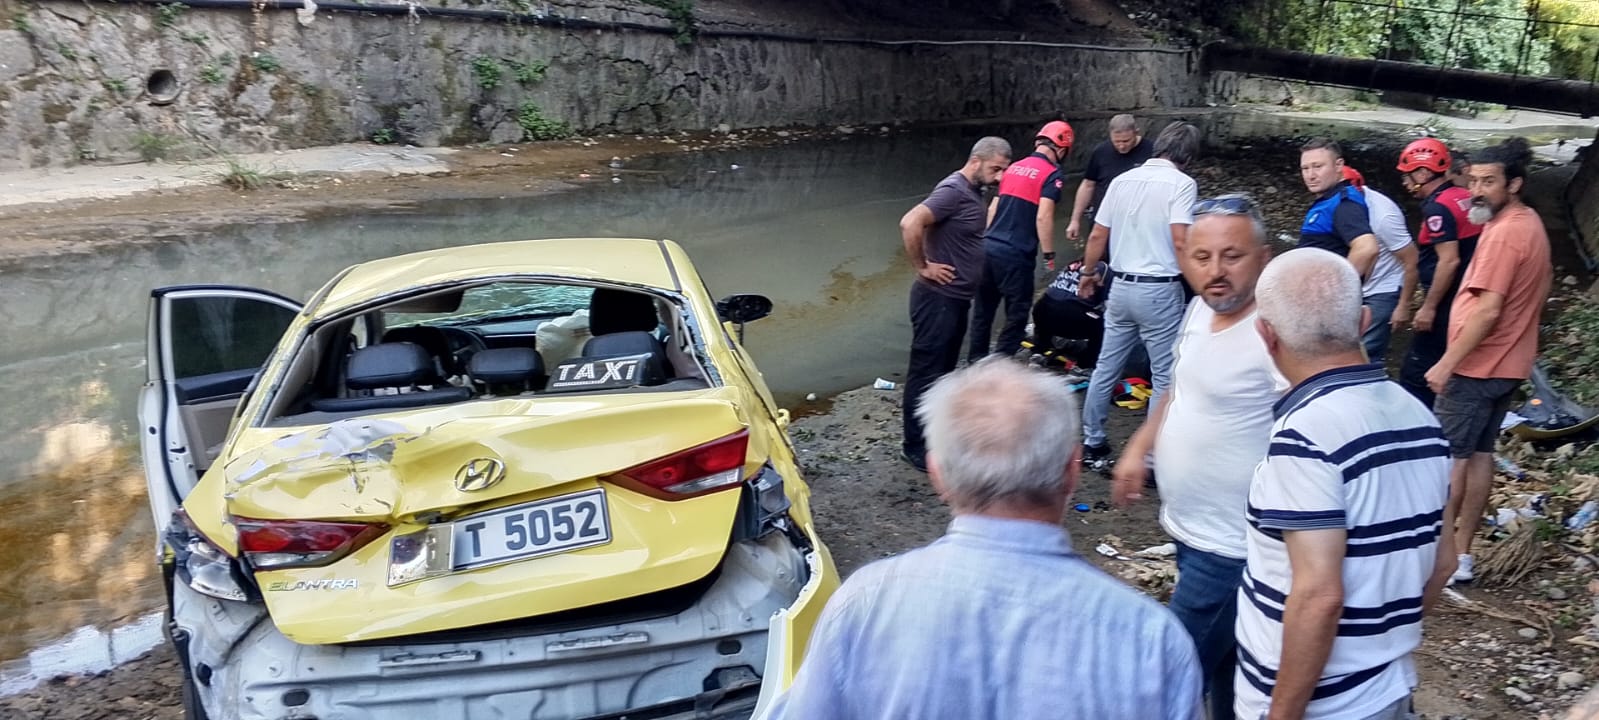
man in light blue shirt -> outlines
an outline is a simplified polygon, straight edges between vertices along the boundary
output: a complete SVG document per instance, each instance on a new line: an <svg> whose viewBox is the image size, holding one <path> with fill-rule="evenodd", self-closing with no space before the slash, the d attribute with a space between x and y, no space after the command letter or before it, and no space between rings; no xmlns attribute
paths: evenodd
<svg viewBox="0 0 1599 720"><path fill-rule="evenodd" d="M1199 720L1201 681L1194 645L1187 632L1164 607L1098 570L1074 553L1060 522L1079 474L1077 408L1062 377L992 356L937 382L916 409L927 430L930 479L956 515L946 535L931 545L861 568L832 596L819 621L795 682L763 717L811 720L1034 720Z"/></svg>

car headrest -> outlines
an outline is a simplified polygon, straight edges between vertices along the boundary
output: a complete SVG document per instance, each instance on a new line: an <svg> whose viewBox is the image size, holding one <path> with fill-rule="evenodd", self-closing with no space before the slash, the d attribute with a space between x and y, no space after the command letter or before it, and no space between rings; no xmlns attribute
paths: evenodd
<svg viewBox="0 0 1599 720"><path fill-rule="evenodd" d="M591 335L595 336L628 331L654 331L660 322L653 297L649 294L608 288L596 288L590 298L589 321Z"/></svg>
<svg viewBox="0 0 1599 720"><path fill-rule="evenodd" d="M473 355L469 362L468 373L473 380L490 385L534 383L545 375L543 361L538 352L531 348L513 347L481 350Z"/></svg>
<svg viewBox="0 0 1599 720"><path fill-rule="evenodd" d="M450 355L450 346L448 337L445 332L439 328L430 326L407 326L388 329L383 335L380 342L385 344L403 342L412 343L420 346L435 356L443 357Z"/></svg>
<svg viewBox="0 0 1599 720"><path fill-rule="evenodd" d="M436 372L432 359L422 347L408 342L396 342L371 345L356 350L350 355L346 368L346 387L355 390L406 387L429 383L435 379Z"/></svg>
<svg viewBox="0 0 1599 720"><path fill-rule="evenodd" d="M643 331L623 331L593 337L585 343L582 354L587 357L613 356L651 353L662 356L664 348L663 343L650 333Z"/></svg>

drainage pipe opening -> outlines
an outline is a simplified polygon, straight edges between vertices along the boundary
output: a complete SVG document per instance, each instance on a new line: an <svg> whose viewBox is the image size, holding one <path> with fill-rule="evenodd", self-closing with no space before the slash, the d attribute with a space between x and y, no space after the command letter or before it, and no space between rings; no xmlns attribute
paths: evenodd
<svg viewBox="0 0 1599 720"><path fill-rule="evenodd" d="M179 93L180 89L176 76L169 70L160 69L151 73L146 79L145 92L151 104L156 105L166 105L174 101Z"/></svg>

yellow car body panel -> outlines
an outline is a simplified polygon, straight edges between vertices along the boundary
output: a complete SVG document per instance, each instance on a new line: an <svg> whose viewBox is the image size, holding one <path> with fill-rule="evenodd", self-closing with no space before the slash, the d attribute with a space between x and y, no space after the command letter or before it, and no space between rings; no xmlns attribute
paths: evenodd
<svg viewBox="0 0 1599 720"><path fill-rule="evenodd" d="M396 431L376 441L380 446L366 459L351 459L354 448L327 449L320 427L290 434L230 460L224 470L225 492L233 515L263 519L313 518L365 522L408 520L423 512L452 513L461 508L483 508L505 498L534 499L548 489L609 474L742 431L746 425L733 401L738 390L724 388L691 393L655 394L649 402L638 402L639 395L593 395L570 401L557 397L498 400L366 416L393 424ZM481 490L463 491L454 485L457 472L475 459L498 459L506 469L504 479Z"/></svg>
<svg viewBox="0 0 1599 720"><path fill-rule="evenodd" d="M659 500L606 480L608 474L747 429L746 477L769 463L783 478L792 520L811 543L811 575L797 601L770 620L766 692L788 687L822 607L840 581L830 556L814 531L808 494L787 436L786 420L758 371L725 325L686 252L670 241L607 239L525 241L450 248L375 261L350 268L319 291L287 330L259 377L261 389L242 402L220 456L183 503L194 527L227 553L238 555L237 533L229 517L386 522L390 532L326 567L258 571L255 577L278 629L298 643L322 644L393 638L519 619L623 599L693 583L715 570L725 552L740 493L736 488L678 500ZM688 305L702 354L720 377L721 386L696 391L533 395L365 414L361 419L401 425L385 461L351 472L352 462L306 455L313 439L329 426L273 427L260 425L268 401L310 326L401 293L481 278L519 277L626 285L669 294ZM388 585L390 537L423 528L422 520L451 519L594 488L606 490L613 539L605 545L462 571L395 586ZM460 492L452 481L463 464L479 456L503 459L506 479L478 493Z"/></svg>
<svg viewBox="0 0 1599 720"><path fill-rule="evenodd" d="M615 486L591 481L563 486L548 495L605 487L614 539L607 545L470 570L395 587L386 586L390 549L387 542L373 542L331 566L257 573L258 582L278 629L290 639L306 644L349 642L417 634L499 622L613 601L675 587L706 577L716 567L724 552L739 493L725 491L683 501L660 501ZM671 528L698 527L702 532L672 533ZM400 525L396 533L423 529L421 525Z"/></svg>

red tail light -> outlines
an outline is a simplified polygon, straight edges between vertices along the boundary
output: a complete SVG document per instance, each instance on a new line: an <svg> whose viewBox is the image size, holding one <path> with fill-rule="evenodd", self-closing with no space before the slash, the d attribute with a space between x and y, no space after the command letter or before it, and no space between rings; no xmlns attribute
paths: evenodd
<svg viewBox="0 0 1599 720"><path fill-rule="evenodd" d="M327 565L345 556L383 534L387 529L385 525L342 522L291 520L268 520L234 517L233 522L239 533L239 549L247 560L258 569L273 569Z"/></svg>
<svg viewBox="0 0 1599 720"><path fill-rule="evenodd" d="M623 471L617 474L631 480L649 494L668 499L677 499L737 485L743 480L743 473L749 438L749 431L745 430Z"/></svg>

